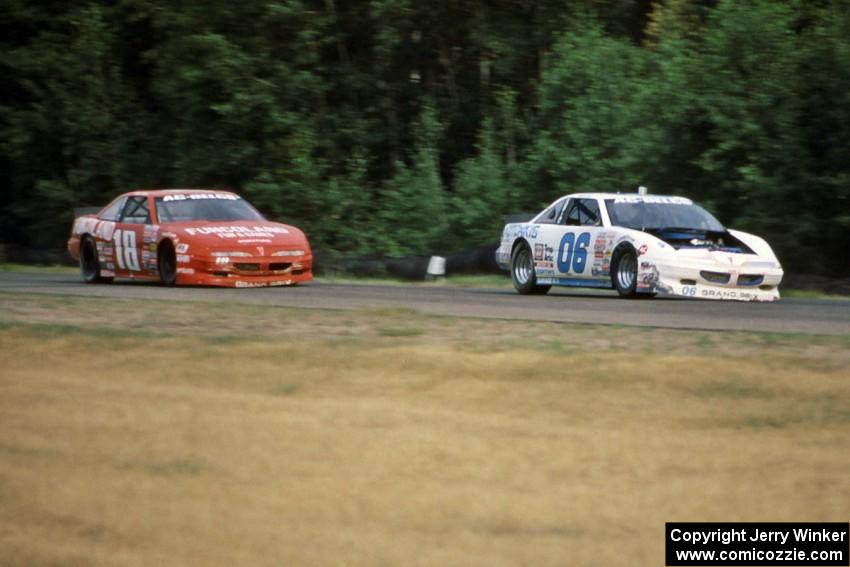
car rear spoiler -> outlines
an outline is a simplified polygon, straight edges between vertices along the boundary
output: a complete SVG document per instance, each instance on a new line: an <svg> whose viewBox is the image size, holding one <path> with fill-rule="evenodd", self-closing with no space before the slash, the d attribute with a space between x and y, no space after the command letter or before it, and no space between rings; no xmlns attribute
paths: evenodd
<svg viewBox="0 0 850 567"><path fill-rule="evenodd" d="M73 207L74 219L85 215L93 215L97 213L101 210L101 207Z"/></svg>

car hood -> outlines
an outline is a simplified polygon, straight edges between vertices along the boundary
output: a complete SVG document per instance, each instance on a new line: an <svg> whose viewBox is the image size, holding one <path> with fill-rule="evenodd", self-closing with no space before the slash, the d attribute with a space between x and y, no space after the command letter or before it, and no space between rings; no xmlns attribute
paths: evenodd
<svg viewBox="0 0 850 567"><path fill-rule="evenodd" d="M181 242L191 242L211 248L223 247L236 249L260 245L283 246L307 246L307 239L301 230L290 225L268 221L192 221L194 222L171 223L162 226L163 231L172 232L178 237Z"/></svg>
<svg viewBox="0 0 850 567"><path fill-rule="evenodd" d="M759 270L779 268L779 264L774 261L766 260L758 255L753 253L727 252L729 251L693 248L689 249L683 248L676 252L677 261L703 266L707 269L718 269L722 270L737 269L748 269Z"/></svg>

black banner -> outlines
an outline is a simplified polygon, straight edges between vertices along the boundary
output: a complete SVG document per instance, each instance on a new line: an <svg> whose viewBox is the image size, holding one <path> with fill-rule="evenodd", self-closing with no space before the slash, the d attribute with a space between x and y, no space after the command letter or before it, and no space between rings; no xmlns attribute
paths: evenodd
<svg viewBox="0 0 850 567"><path fill-rule="evenodd" d="M846 523L666 523L666 563L667 567L726 566L793 566L816 567L850 566L850 524Z"/></svg>

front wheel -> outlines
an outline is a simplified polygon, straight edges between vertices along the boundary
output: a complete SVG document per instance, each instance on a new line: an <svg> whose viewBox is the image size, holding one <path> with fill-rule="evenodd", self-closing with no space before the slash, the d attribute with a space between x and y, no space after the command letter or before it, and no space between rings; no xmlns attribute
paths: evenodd
<svg viewBox="0 0 850 567"><path fill-rule="evenodd" d="M165 240L160 246L158 252L158 269L161 283L166 286L174 286L177 280L176 263L176 255L174 247L169 240Z"/></svg>
<svg viewBox="0 0 850 567"><path fill-rule="evenodd" d="M79 262L82 278L85 283L109 283L113 281L113 277L105 277L101 275L101 270L99 262L99 257L94 240L91 237L87 236L81 240L80 247Z"/></svg>
<svg viewBox="0 0 850 567"><path fill-rule="evenodd" d="M515 288L520 294L546 294L550 289L551 285L537 285L537 280L534 268L534 262L530 247L525 242L516 247L512 256L511 267L511 278Z"/></svg>
<svg viewBox="0 0 850 567"><path fill-rule="evenodd" d="M629 247L624 247L616 251L612 263L612 278L614 286L620 296L626 298L632 298L636 296L637 276L637 256L633 248Z"/></svg>

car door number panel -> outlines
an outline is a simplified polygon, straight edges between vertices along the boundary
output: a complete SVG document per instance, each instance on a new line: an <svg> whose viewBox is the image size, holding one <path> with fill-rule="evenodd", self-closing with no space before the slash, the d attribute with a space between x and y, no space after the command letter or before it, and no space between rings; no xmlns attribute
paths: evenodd
<svg viewBox="0 0 850 567"><path fill-rule="evenodd" d="M584 273L587 263L587 249L591 240L591 236L589 232L585 232L578 234L570 232L563 235L560 242L557 262L558 266L558 270L562 273L571 273L580 274Z"/></svg>

